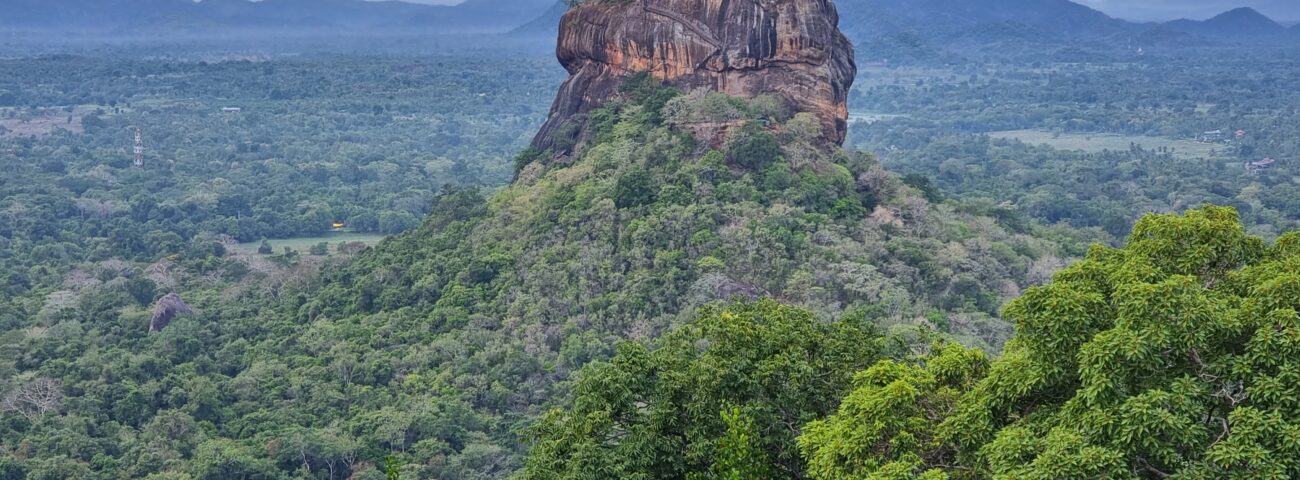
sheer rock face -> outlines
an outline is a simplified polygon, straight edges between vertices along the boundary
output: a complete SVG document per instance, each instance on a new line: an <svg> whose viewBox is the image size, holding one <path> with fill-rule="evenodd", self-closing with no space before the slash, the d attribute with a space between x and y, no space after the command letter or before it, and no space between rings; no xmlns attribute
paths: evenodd
<svg viewBox="0 0 1300 480"><path fill-rule="evenodd" d="M771 93L784 97L795 112L812 112L820 118L828 140L841 145L847 132L847 96L856 72L851 42L838 30L838 14L831 0L592 0L568 10L561 22L556 56L571 75L561 88L548 119L532 144L541 150L554 145L557 129L573 116L593 110L615 95L625 76L646 71L675 86L688 90L702 87L745 98Z"/></svg>

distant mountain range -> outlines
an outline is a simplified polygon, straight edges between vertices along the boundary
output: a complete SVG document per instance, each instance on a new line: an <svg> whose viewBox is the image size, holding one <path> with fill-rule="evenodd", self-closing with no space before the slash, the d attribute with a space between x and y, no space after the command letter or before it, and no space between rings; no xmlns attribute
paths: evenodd
<svg viewBox="0 0 1300 480"><path fill-rule="evenodd" d="M1205 21L1178 20L1164 24L1167 28L1210 37L1228 36L1233 37L1274 37L1283 36L1290 33L1287 28L1257 11L1250 8L1238 8L1221 14Z"/></svg>
<svg viewBox="0 0 1300 480"><path fill-rule="evenodd" d="M511 34L517 36L540 37L556 38L558 35L558 26L563 16L569 8L567 0L558 0L545 12L540 16L525 24L511 31Z"/></svg>
<svg viewBox="0 0 1300 480"><path fill-rule="evenodd" d="M1238 8L1204 21L1182 20L1164 23L1137 23L1115 18L1089 7L1067 0L839 0L840 27L857 45L860 58L867 61L902 59L953 59L973 55L1055 55L1061 50L1081 47L1104 52L1159 48L1176 48L1248 43L1266 43L1300 45L1300 25L1288 28L1251 8ZM516 35L555 38L560 19L567 7L562 1L542 15L512 32Z"/></svg>
<svg viewBox="0 0 1300 480"><path fill-rule="evenodd" d="M342 33L373 32L506 32L537 17L553 5L554 0L470 0L455 6L420 5L395 1L372 2L357 0L204 0L200 2L189 0L0 0L0 29L58 31L97 34L199 34L254 30L277 31L319 30Z"/></svg>
<svg viewBox="0 0 1300 480"><path fill-rule="evenodd" d="M838 2L842 28L858 45L860 58L872 60L943 55L1013 55L1056 54L1058 50L1083 48L1099 52L1160 48L1170 49L1183 47L1250 43L1300 45L1300 28L1287 28L1251 8L1238 8L1204 21L1181 20L1164 23L1136 23L1114 18L1086 6L1066 0L858 0Z"/></svg>
<svg viewBox="0 0 1300 480"><path fill-rule="evenodd" d="M850 36L887 35L909 32L932 38L960 38L991 25L1021 25L1016 30L1033 30L1044 36L1061 37L1086 37L1119 33L1124 30L1126 22L1114 19L1099 11L1065 0L993 0L989 1L955 0L857 0L838 2L841 18L841 26Z"/></svg>
<svg viewBox="0 0 1300 480"><path fill-rule="evenodd" d="M841 28L856 42L860 59L869 60L1016 55L1047 55L1065 48L1082 48L1092 51L1113 51L1223 44L1260 43L1300 45L1300 26L1286 27L1251 8L1237 8L1205 21L1179 20L1162 24L1126 22L1070 0L840 0ZM513 36L554 41L567 0L468 0L456 6L420 5L395 1L329 0L85 0L0 0L0 32L37 30L98 35L190 35L294 31L352 35L378 33L509 33Z"/></svg>

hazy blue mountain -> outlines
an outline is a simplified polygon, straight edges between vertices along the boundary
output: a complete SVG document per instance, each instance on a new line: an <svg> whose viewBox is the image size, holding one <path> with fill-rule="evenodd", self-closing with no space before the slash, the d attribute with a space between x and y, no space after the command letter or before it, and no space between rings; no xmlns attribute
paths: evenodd
<svg viewBox="0 0 1300 480"><path fill-rule="evenodd" d="M1066 0L862 0L837 3L841 16L841 27L859 46L859 56L867 60L918 56L935 57L935 52L1010 54L1044 52L1054 47L1082 42L1093 42L1133 33L1142 29L1138 25L1111 17L1094 9ZM891 49L900 43L910 48L901 52Z"/></svg>
<svg viewBox="0 0 1300 480"><path fill-rule="evenodd" d="M1273 37L1283 35L1288 31L1285 27L1252 8L1244 7L1231 10L1204 21L1178 20L1164 24L1170 28L1185 32L1198 34L1211 38Z"/></svg>
<svg viewBox="0 0 1300 480"><path fill-rule="evenodd" d="M1122 32L1132 26L1127 22L1112 18L1101 12L1067 0L1008 0L986 1L956 0L864 0L838 3L842 26L850 35L859 37L906 32L915 32L927 37L940 39L964 36L975 30L984 29L991 25L1018 25L1017 30L1029 29L1060 37L1098 37Z"/></svg>
<svg viewBox="0 0 1300 480"><path fill-rule="evenodd" d="M1138 48L1168 49L1243 42L1270 43L1292 42L1300 38L1300 27L1287 28L1252 8L1237 8L1205 21L1183 20L1161 24L1139 24L1111 17L1099 11L1068 0L858 0L838 2L842 28L859 47L859 59L869 61L949 58L953 56L1047 56L1066 49L1079 49L1115 55L1135 54Z"/></svg>
<svg viewBox="0 0 1300 480"><path fill-rule="evenodd" d="M508 31L534 19L553 6L555 0L468 0L453 7L434 7L438 10L428 10L416 15L403 23L408 26L449 25L459 24L464 25L487 26L503 32Z"/></svg>
<svg viewBox="0 0 1300 480"><path fill-rule="evenodd" d="M536 17L552 5L553 0L471 0L456 6L420 5L395 1L369 2L358 0L205 0L196 3L190 0L0 0L0 28L13 29L48 30L88 33L146 34L163 33L213 33L236 30L285 30L320 29L356 31L374 30L383 32L406 31L467 32L474 31L507 31Z"/></svg>
<svg viewBox="0 0 1300 480"><path fill-rule="evenodd" d="M87 0L0 0L0 11L5 12L0 17L0 26L24 28L60 28L85 27L97 25L105 27L136 22L141 16L160 17L183 15L186 11L195 9L193 2L185 2L178 0L105 0L101 1Z"/></svg>
<svg viewBox="0 0 1300 480"><path fill-rule="evenodd" d="M564 14L570 8L565 0L561 0L556 2L540 16L527 23L522 25L511 32L512 35L530 37L549 38L553 39L557 37L559 24Z"/></svg>
<svg viewBox="0 0 1300 480"><path fill-rule="evenodd" d="M1211 41L1204 36L1184 31L1164 25L1151 25L1136 33L1122 38L1133 46L1147 48L1151 47L1166 48L1195 47L1213 45Z"/></svg>

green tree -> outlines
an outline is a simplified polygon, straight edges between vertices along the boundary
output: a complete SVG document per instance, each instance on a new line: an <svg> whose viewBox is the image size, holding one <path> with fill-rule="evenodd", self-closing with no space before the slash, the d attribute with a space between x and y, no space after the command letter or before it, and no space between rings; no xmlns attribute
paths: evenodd
<svg viewBox="0 0 1300 480"><path fill-rule="evenodd" d="M650 173L643 169L635 169L621 176L615 184L613 195L617 208L628 208L648 204L654 201L655 193L654 180Z"/></svg>
<svg viewBox="0 0 1300 480"><path fill-rule="evenodd" d="M799 477L803 470L793 438L800 425L830 413L850 384L852 374L878 358L881 342L869 326L846 321L828 323L815 319L810 312L768 300L722 308L709 307L700 311L695 321L666 336L657 349L634 343L623 344L611 362L594 364L583 370L576 385L572 409L551 411L540 421L524 477L537 479L634 478L738 478L769 471L775 477Z"/></svg>
<svg viewBox="0 0 1300 480"><path fill-rule="evenodd" d="M935 420L950 415L962 393L985 374L989 361L983 352L954 344L940 345L930 354L910 362L883 361L854 377L855 389L843 401L835 415L808 424L798 442L808 462L809 477L814 479L903 478L919 475L923 478L946 478L938 467L952 463L955 451L941 442Z"/></svg>
<svg viewBox="0 0 1300 480"><path fill-rule="evenodd" d="M414 215L409 212L403 211L385 211L379 216L378 228L381 233L390 234L399 233L418 226L420 222Z"/></svg>
<svg viewBox="0 0 1300 480"><path fill-rule="evenodd" d="M731 135L727 142L727 156L730 161L756 172L761 171L779 159L781 146L778 139L764 128L762 124L756 121L751 121L746 123L738 130Z"/></svg>
<svg viewBox="0 0 1300 480"><path fill-rule="evenodd" d="M273 479L279 477L270 461L264 458L260 458L249 448L230 440L222 439L213 439L201 443L198 447L192 463L194 478L199 480L236 479Z"/></svg>
<svg viewBox="0 0 1300 480"><path fill-rule="evenodd" d="M770 478L769 461L762 447L758 429L751 418L740 407L732 407L721 412L722 419L726 426L726 432L717 443L716 460L712 467L713 478L724 480L740 480Z"/></svg>
<svg viewBox="0 0 1300 480"><path fill-rule="evenodd" d="M910 472L932 469L959 478L1051 479L1060 478L1295 478L1300 475L1300 299L1300 233L1285 234L1271 247L1246 234L1233 208L1207 207L1181 215L1149 215L1138 222L1125 249L1094 247L1085 259L1058 273L1051 284L1031 289L1006 307L1005 316L1016 323L1016 335L984 376L963 394L953 409L942 408L924 415L930 422L892 431L925 432L899 444L897 432L883 449L881 427L898 422L899 410L864 401L863 395L894 399L869 384L851 394L835 418L811 424L800 445L821 478L897 477L889 465L901 457ZM927 391L930 379L915 367L898 395ZM866 441L844 443L831 429L853 426L840 432ZM903 407L902 418L914 418L915 407ZM934 405L933 391L921 405ZM908 457L896 455L900 445Z"/></svg>

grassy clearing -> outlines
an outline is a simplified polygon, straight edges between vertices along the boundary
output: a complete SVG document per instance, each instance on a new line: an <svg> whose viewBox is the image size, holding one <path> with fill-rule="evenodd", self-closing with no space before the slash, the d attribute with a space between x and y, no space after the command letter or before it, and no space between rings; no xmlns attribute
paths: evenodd
<svg viewBox="0 0 1300 480"><path fill-rule="evenodd" d="M918 83L931 85L940 84L957 84L969 77L967 76L959 78L953 70L946 68L912 67L875 67L865 66L855 82L855 86L865 87L886 86L919 87Z"/></svg>
<svg viewBox="0 0 1300 480"><path fill-rule="evenodd" d="M276 253L282 252L285 246L306 254L310 247L323 241L327 243L331 254L336 253L338 244L342 242L359 242L371 246L375 245L388 236L378 234L337 232L315 237L302 237L282 239L273 239L269 240ZM261 242L247 242L235 245L235 250L240 253L256 253Z"/></svg>
<svg viewBox="0 0 1300 480"><path fill-rule="evenodd" d="M1027 144L1040 144L1061 150L1075 150L1093 153L1104 151L1127 151L1131 144L1136 144L1147 150L1154 150L1162 148L1171 149L1175 157L1186 159L1196 159L1213 158L1221 156L1224 147L1220 145L1202 143L1190 140L1179 140L1161 137L1103 134L1056 133L1038 130L1015 130L989 133L990 137L997 139L1015 139Z"/></svg>
<svg viewBox="0 0 1300 480"><path fill-rule="evenodd" d="M60 130L66 130L75 134L84 133L83 118L91 114L97 114L102 117L110 117L129 110L124 108L90 104L67 106L52 106L35 108L17 107L0 107L0 137L40 137L52 134Z"/></svg>
<svg viewBox="0 0 1300 480"><path fill-rule="evenodd" d="M863 122L870 124L885 120L906 117L909 115L899 114L893 114L864 111L851 111L848 116L848 121L850 125L859 122Z"/></svg>
<svg viewBox="0 0 1300 480"><path fill-rule="evenodd" d="M0 108L0 136L23 137L38 137L51 134L60 129L67 130L73 133L83 133L82 119L87 113L94 112L94 108L80 106L68 108L53 108L34 110L11 108Z"/></svg>

